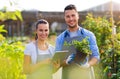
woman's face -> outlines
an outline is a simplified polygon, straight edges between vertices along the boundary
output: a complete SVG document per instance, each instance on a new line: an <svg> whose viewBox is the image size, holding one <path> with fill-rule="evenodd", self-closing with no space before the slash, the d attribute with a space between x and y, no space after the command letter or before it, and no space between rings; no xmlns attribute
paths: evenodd
<svg viewBox="0 0 120 79"><path fill-rule="evenodd" d="M46 40L48 38L49 32L49 25L47 24L38 24L38 27L36 31L37 32L38 40Z"/></svg>

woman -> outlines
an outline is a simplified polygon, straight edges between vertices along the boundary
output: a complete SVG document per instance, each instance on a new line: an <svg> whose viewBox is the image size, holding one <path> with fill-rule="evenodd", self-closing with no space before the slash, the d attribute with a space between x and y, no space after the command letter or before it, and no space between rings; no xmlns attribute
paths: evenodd
<svg viewBox="0 0 120 79"><path fill-rule="evenodd" d="M54 53L54 47L52 45L48 44L46 40L47 40L49 33L49 24L46 20L42 19L40 20L38 20L36 24L36 34L35 41L28 44L26 46L24 53L24 64L23 69L25 74L26 72L27 76L27 79L52 79L52 65L50 60Z"/></svg>

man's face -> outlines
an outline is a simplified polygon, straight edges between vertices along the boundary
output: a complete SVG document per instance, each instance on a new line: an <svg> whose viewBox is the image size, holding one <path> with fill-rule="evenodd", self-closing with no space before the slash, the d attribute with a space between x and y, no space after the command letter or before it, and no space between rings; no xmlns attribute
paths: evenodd
<svg viewBox="0 0 120 79"><path fill-rule="evenodd" d="M69 28L73 28L77 27L78 23L78 21L79 17L78 12L77 13L74 9L72 10L67 10L63 13L65 13L64 16L66 23L67 24Z"/></svg>

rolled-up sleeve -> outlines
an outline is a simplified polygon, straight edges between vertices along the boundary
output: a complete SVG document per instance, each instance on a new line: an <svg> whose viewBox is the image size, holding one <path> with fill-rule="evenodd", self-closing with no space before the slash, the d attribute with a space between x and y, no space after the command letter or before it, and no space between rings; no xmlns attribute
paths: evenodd
<svg viewBox="0 0 120 79"><path fill-rule="evenodd" d="M96 38L94 34L92 33L90 36L89 41L90 45L90 49L92 52L91 58L92 57L94 57L98 59L99 61L100 59L99 50L96 42Z"/></svg>
<svg viewBox="0 0 120 79"><path fill-rule="evenodd" d="M30 48L29 44L27 44L25 49L24 52L25 55L31 55L31 46Z"/></svg>

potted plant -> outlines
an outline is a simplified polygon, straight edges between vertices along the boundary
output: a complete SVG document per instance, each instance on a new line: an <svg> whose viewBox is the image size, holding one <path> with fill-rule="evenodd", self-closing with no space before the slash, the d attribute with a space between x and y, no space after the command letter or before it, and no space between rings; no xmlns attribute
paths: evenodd
<svg viewBox="0 0 120 79"><path fill-rule="evenodd" d="M86 56L90 55L92 53L89 47L89 43L87 39L87 37L82 40L83 41L74 40L70 43L65 42L64 45L67 46L73 46L74 47L76 52L75 57L75 61L77 62L81 61L82 62L85 60Z"/></svg>

